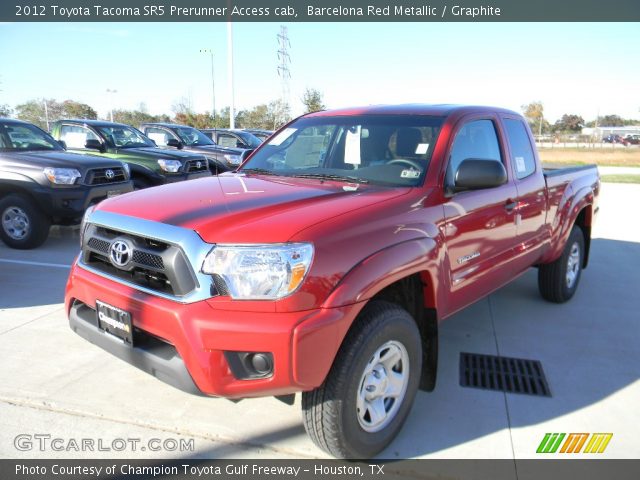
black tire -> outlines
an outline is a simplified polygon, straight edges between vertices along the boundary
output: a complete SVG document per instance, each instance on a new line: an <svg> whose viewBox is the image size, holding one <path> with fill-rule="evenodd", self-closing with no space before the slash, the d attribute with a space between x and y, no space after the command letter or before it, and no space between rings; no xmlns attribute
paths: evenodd
<svg viewBox="0 0 640 480"><path fill-rule="evenodd" d="M322 449L338 458L371 458L385 448L399 432L411 409L420 382L422 350L420 335L417 325L409 313L398 306L388 302L376 301L366 306L348 333L323 384L315 390L302 393L302 407L305 429L315 444ZM400 352L398 345L404 346L408 361L406 367L403 360L398 361L392 369L400 368L400 375L407 374L405 393L390 401L388 410L386 400L381 398L386 412L395 412L378 431L366 431L361 422L367 422L366 416L373 420L366 407L363 416L357 408L360 392L372 392L364 387L367 379L366 370L371 368L373 356L387 344ZM383 381L387 382L388 369L384 368Z"/></svg>
<svg viewBox="0 0 640 480"><path fill-rule="evenodd" d="M540 265L538 271L538 284L540 293L545 300L556 303L563 303L571 299L577 290L581 275L584 256L584 236L580 227L574 226L570 234L562 254L556 261L548 264ZM574 276L570 275L570 271L574 271ZM576 264L576 251L578 259Z"/></svg>
<svg viewBox="0 0 640 480"><path fill-rule="evenodd" d="M30 249L35 248L43 244L48 237L51 221L35 204L31 199L26 196L14 193L6 196L0 199L0 236L5 244L12 248L19 249ZM16 224L13 220L18 219Z"/></svg>

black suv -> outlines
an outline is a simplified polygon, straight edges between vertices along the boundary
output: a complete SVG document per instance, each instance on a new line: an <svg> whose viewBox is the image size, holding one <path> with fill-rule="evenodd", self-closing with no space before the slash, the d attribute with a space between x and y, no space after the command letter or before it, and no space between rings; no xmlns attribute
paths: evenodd
<svg viewBox="0 0 640 480"><path fill-rule="evenodd" d="M50 224L67 225L79 223L87 207L105 198L132 191L133 187L127 165L117 160L100 158L96 156L67 153L62 146L47 133L32 124L16 120L0 119L0 238L10 247L20 249L34 248L42 244L48 236Z"/></svg>
<svg viewBox="0 0 640 480"><path fill-rule="evenodd" d="M208 160L210 169L215 173L220 173L231 170L235 170L242 162L251 149L224 147L219 145L201 131L189 126L169 123L145 123L140 126L140 130L160 147L173 148L204 155Z"/></svg>

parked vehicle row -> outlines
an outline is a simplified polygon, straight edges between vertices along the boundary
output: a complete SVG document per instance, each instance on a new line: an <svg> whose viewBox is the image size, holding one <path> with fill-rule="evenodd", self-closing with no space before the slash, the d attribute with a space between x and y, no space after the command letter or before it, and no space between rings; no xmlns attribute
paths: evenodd
<svg viewBox="0 0 640 480"><path fill-rule="evenodd" d="M408 416L418 389L429 391L436 387L439 322L536 266L540 293L548 301L562 303L573 297L589 258L592 226L598 213L599 177L596 166L543 170L526 120L514 111L485 107L406 105L317 112L295 119L264 142L236 172L220 174L217 178L164 186L101 202L87 214L81 228L82 250L70 272L64 303L71 327L77 334L132 365L188 393L236 399L272 395L292 405L295 393L302 392L303 423L317 446L340 458L361 458L376 455L394 439Z"/></svg>
<svg viewBox="0 0 640 480"><path fill-rule="evenodd" d="M50 135L34 125L16 120L0 119L0 238L10 247L20 249L35 248L46 240L51 225L66 225L79 223L86 209L104 199L132 191L133 185L128 164L117 159L69 153Z"/></svg>
<svg viewBox="0 0 640 480"><path fill-rule="evenodd" d="M640 145L640 134L628 134L624 137L620 135L616 134L611 134L602 138L603 143L617 144L621 144L625 146L632 145Z"/></svg>
<svg viewBox="0 0 640 480"><path fill-rule="evenodd" d="M66 119L53 122L50 135L29 123L8 120L3 122L2 140L0 144L0 152L12 154L3 156L0 162L0 202L2 218L2 229L0 236L7 245L16 248L34 248L44 242L51 224L69 224L78 223L87 205L107 196L123 193L127 188L110 189L105 195L104 187L90 189L95 178L85 179L86 170L101 168L97 162L99 157L123 162L108 162L102 167L109 172L116 172L112 178L99 180L105 184L124 182L137 190L155 186L203 177L236 169L249 154L263 142L272 132L265 130L252 130L208 129L201 131L189 126L167 123L148 123L140 126L140 130L125 124L96 120ZM63 199L64 209L59 211L58 203L49 201L34 189L34 184L24 183L25 178L39 182L42 178L33 179L27 175L17 179L15 170L33 167L39 171L41 165L51 160L56 166L61 160L59 153L66 150L83 155L67 156L67 160L80 168L66 169L74 174L62 182L52 179L46 187L56 186L57 190L45 189L48 194L61 191L59 185L66 185L66 194L70 195L71 186L80 187L90 202L67 198ZM17 153L23 162L11 162ZM36 157L25 154L38 152ZM126 170L125 178L120 174Z"/></svg>

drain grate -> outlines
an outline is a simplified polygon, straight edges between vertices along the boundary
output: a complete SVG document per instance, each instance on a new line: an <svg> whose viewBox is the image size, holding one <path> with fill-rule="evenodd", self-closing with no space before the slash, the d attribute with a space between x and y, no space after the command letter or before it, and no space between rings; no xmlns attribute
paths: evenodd
<svg viewBox="0 0 640 480"><path fill-rule="evenodd" d="M460 352L460 386L502 391L509 393L515 393L542 396L552 396L541 364L538 360L531 360Z"/></svg>

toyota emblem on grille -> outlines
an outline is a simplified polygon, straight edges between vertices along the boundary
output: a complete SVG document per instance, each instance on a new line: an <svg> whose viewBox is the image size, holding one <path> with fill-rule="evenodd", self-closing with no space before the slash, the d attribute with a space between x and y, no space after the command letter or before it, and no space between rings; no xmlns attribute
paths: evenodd
<svg viewBox="0 0 640 480"><path fill-rule="evenodd" d="M123 267L130 261L132 254L131 248L124 241L118 240L111 244L109 253L112 264L117 267Z"/></svg>
<svg viewBox="0 0 640 480"><path fill-rule="evenodd" d="M108 169L105 171L105 175L107 179L113 179L115 175L114 171L110 169Z"/></svg>
<svg viewBox="0 0 640 480"><path fill-rule="evenodd" d="M202 163L201 161L197 161L196 164L196 168L199 169L202 167Z"/></svg>

